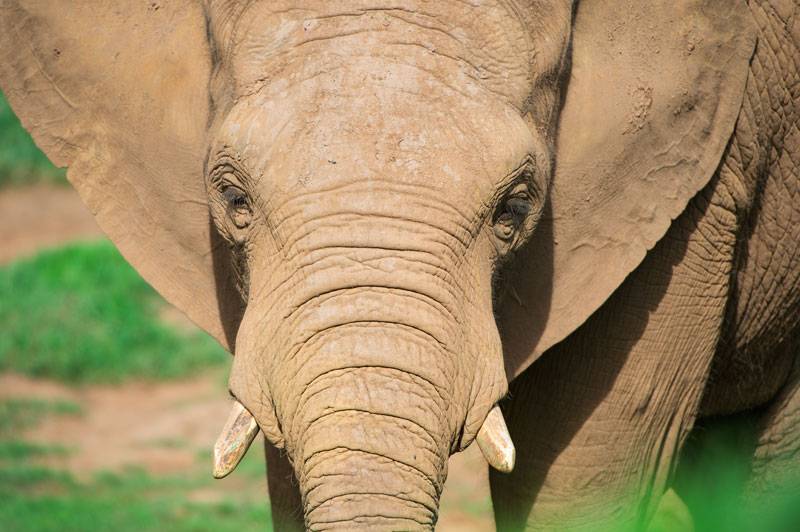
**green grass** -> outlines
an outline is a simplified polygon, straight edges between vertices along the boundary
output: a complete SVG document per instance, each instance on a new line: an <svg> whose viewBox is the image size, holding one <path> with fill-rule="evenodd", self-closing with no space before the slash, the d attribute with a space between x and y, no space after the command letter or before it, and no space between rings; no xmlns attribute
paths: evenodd
<svg viewBox="0 0 800 532"><path fill-rule="evenodd" d="M0 321L3 325L3 333L0 337L0 370L20 372L35 377L47 377L70 383L119 382L127 378L163 379L182 377L207 366L226 362L228 356L215 341L200 331L182 332L161 322L158 316L164 302L124 260L110 242L100 242L75 244L42 253L34 257L0 268Z"/></svg>
<svg viewBox="0 0 800 532"><path fill-rule="evenodd" d="M0 527L3 531L28 532L70 531L81 532L97 530L119 532L150 531L203 532L207 531L232 532L268 531L270 520L269 508L262 497L243 496L235 492L215 502L200 502L192 500L191 493L213 483L206 467L184 476L155 477L133 468L120 474L102 473L87 481L80 481L67 472L41 466L36 461L49 455L69 453L64 448L34 444L15 437L21 429L40 422L48 415L75 415L74 408L65 408L58 402L49 403L37 400L17 400L17 406L0 408L0 427L5 427L0 439ZM251 452L243 464L246 475L263 474L263 457ZM20 404L49 405L37 410L41 415L34 418L18 416Z"/></svg>
<svg viewBox="0 0 800 532"><path fill-rule="evenodd" d="M37 426L46 416L75 416L82 415L82 410L79 404L61 400L25 399L18 398L0 400L0 464L7 462L18 463L25 460L39 458L49 455L57 454L62 455L69 451L62 446L42 445L17 439L20 431ZM8 476L16 476L16 470L0 467L0 484L9 480Z"/></svg>
<svg viewBox="0 0 800 532"><path fill-rule="evenodd" d="M64 455L69 453L68 449L60 446L50 446L15 440L0 440L0 461L7 460L15 460L13 461L33 459L55 454L60 455Z"/></svg>
<svg viewBox="0 0 800 532"><path fill-rule="evenodd" d="M64 170L55 167L35 145L14 114L4 97L0 93L0 186L29 184L35 182L66 183Z"/></svg>
<svg viewBox="0 0 800 532"><path fill-rule="evenodd" d="M154 478L142 472L130 472L120 475L106 475L88 483L80 483L68 476L42 474L41 468L17 468L16 479L0 479L0 520L5 530L22 532L69 531L82 532L96 530L120 532L151 531L199 532L203 531L230 532L264 531L270 529L269 507L264 502L240 501L233 498L211 503L192 502L187 496L194 479L174 478Z"/></svg>
<svg viewBox="0 0 800 532"><path fill-rule="evenodd" d="M37 425L43 417L50 414L61 415L82 415L81 406L72 402L59 400L49 401L38 399L9 399L0 401L0 437L13 431L27 428Z"/></svg>
<svg viewBox="0 0 800 532"><path fill-rule="evenodd" d="M130 267L109 242L72 244L0 268L0 323L4 324L0 341L0 371L7 370L74 383L119 382L131 378L160 379L183 377L208 366L226 363L230 358L215 341L200 331L177 329L162 322L158 316L166 304ZM209 499L192 495L212 487L210 451L199 454L193 469L181 475L153 476L139 470L99 474L88 480L76 478L69 472L48 466L49 459L70 454L70 448L27 441L21 434L53 416L82 416L81 406L68 401L19 398L0 401L0 524L2 530L25 532L110 530L115 531L242 532L270 530L271 518L264 494L252 489ZM254 448L231 479L221 481L252 485L263 485L263 455ZM171 440L164 445L182 445Z"/></svg>

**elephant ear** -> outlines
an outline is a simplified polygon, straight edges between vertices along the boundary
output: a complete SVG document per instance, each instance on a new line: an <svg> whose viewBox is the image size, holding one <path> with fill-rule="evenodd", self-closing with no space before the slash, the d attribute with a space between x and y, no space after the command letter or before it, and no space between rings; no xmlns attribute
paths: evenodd
<svg viewBox="0 0 800 532"><path fill-rule="evenodd" d="M578 6L573 32L571 72L560 119L556 153L556 165L549 205L532 241L523 250L509 278L509 287L499 312L499 325L503 333L509 379L519 374L548 348L565 338L603 304L660 239L690 201L713 177L736 124L755 43L755 28L743 0L582 0Z"/></svg>
<svg viewBox="0 0 800 532"><path fill-rule="evenodd" d="M203 175L206 130L209 119L209 80L211 73L211 55L204 12L199 2L184 0L161 2L90 0L57 3L52 0L0 0L0 88L38 145L56 165L69 167L67 176L120 252L162 295L230 349L241 305L228 271L227 251L211 228Z"/></svg>

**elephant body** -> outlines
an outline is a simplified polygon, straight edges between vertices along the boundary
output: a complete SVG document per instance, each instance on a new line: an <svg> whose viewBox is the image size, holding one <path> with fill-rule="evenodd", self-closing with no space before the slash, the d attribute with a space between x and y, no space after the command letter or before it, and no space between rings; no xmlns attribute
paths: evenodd
<svg viewBox="0 0 800 532"><path fill-rule="evenodd" d="M678 468L694 428L749 411L758 415L746 501L754 504L790 483L798 468L800 295L800 7L795 0L687 0L640 3L621 0L371 1L180 0L170 3L80 1L58 14L46 0L0 0L0 82L15 111L51 160L70 169L68 176L123 254L161 293L235 354L229 386L237 414L223 430L216 472L227 475L259 429L265 434L272 515L277 530L429 530L434 528L450 455L477 441L492 466L509 469L517 452L513 472L491 472L492 496L499 530L646 528L666 490L681 483Z"/></svg>
<svg viewBox="0 0 800 532"><path fill-rule="evenodd" d="M797 367L800 351L800 115L798 84L800 77L800 9L787 3L749 2L760 35L736 126L713 179L691 202L641 264L587 322L514 381L504 407L514 441L520 450L517 469L510 475L492 472L492 492L499 530L537 530L555 526L594 529L600 521L641 528L657 508L658 495L671 485L682 449L696 422L705 430L705 419L718 424L726 417L754 411L754 445L742 459L753 463L744 498L757 514L756 504L797 485L798 464L791 459L800 447L796 426L800 423ZM563 513L562 499L577 501L571 522ZM710 493L702 494L701 500L713 500L713 480Z"/></svg>

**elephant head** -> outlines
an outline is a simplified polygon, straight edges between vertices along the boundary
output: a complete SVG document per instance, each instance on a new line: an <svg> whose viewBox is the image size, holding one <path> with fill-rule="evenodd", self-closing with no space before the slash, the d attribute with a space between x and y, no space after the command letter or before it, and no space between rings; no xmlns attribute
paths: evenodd
<svg viewBox="0 0 800 532"><path fill-rule="evenodd" d="M258 428L291 459L302 494L308 528L432 529L449 457L478 438L489 461L501 469L513 466L513 453L497 405L511 379L588 317L622 281L711 175L734 125L745 77L731 65L746 62L754 44L735 2L689 0L640 6L620 0L559 1L533 0L349 2L226 0L125 3L95 0L56 10L46 1L3 0L0 79L14 108L54 163L70 167L68 176L123 254L159 291L235 354L229 388L237 402L218 448L218 475L231 469Z"/></svg>

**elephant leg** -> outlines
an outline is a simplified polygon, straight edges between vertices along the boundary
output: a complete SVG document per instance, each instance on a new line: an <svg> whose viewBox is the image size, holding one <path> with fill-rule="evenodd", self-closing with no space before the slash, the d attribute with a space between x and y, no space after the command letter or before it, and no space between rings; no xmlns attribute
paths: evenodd
<svg viewBox="0 0 800 532"><path fill-rule="evenodd" d="M738 216L728 182L736 176L724 165L711 184L692 201L661 241L598 312L566 340L554 347L513 382L503 407L518 454L516 468L510 475L491 472L492 494L499 531L644 528L670 483L679 449L693 425L720 334L729 292Z"/></svg>
<svg viewBox="0 0 800 532"><path fill-rule="evenodd" d="M797 332L788 348L795 352L795 364L789 379L777 396L766 409L758 424L758 434L749 477L742 492L746 511L751 517L763 523L765 519L793 518L795 525L800 514L795 507L800 499L800 331ZM776 521L774 526L763 529L785 529Z"/></svg>
<svg viewBox="0 0 800 532"><path fill-rule="evenodd" d="M274 530L282 532L301 532L305 531L302 503L298 485L295 479L293 468L282 451L265 441L265 451L267 466L267 479L273 525Z"/></svg>

